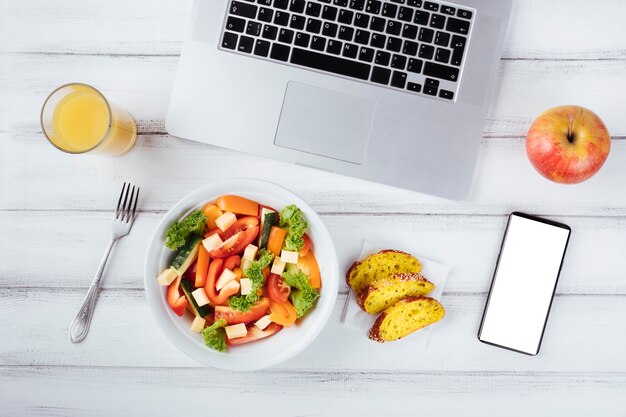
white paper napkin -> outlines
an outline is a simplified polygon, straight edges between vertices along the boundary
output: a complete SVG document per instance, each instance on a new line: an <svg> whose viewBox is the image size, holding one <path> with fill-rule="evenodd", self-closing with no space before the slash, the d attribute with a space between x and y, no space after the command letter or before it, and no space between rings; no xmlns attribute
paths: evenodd
<svg viewBox="0 0 626 417"><path fill-rule="evenodd" d="M386 244L385 242L375 244L368 241L363 241L360 259L364 258L371 254L387 249L393 249L402 251L411 254L417 258L423 266L421 274L435 285L435 290L427 295L440 301L446 282L449 271L448 267L424 257L415 251L410 242L398 243L398 242ZM354 292L350 289L342 315L342 323L348 327L363 333L367 337L370 329L379 314L371 315L363 311L357 304ZM445 317L441 322L436 323L392 343L395 344L408 344L420 346L427 348L433 328L445 321Z"/></svg>

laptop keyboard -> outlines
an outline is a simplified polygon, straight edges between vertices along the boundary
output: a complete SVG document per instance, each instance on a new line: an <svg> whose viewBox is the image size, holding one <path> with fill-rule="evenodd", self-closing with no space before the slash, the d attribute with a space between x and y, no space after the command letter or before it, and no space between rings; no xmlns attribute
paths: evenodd
<svg viewBox="0 0 626 417"><path fill-rule="evenodd" d="M221 40L221 49L240 54L348 78L413 94L423 95L454 102L458 91L465 53L468 44L475 11L449 3L413 0L232 0L229 5Z"/></svg>

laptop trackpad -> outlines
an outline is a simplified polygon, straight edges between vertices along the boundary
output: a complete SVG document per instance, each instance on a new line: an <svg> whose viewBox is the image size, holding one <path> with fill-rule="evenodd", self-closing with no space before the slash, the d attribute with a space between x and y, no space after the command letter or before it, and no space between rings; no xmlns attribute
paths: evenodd
<svg viewBox="0 0 626 417"><path fill-rule="evenodd" d="M275 139L275 145L291 149L358 164L362 163L364 159L376 106L376 102L370 99L295 82L288 82L279 123Z"/></svg>

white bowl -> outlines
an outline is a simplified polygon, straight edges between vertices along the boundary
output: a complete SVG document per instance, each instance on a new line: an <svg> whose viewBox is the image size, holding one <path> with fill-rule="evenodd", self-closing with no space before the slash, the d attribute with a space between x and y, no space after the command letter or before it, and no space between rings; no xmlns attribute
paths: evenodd
<svg viewBox="0 0 626 417"><path fill-rule="evenodd" d="M263 181L250 179L236 179L212 183L187 195L170 209L159 223L150 241L145 262L144 275L144 285L149 306L160 329L173 344L190 357L206 365L218 368L241 371L263 369L285 361L305 349L321 331L330 317L337 297L339 274L338 261L334 245L328 231L320 218L307 203L291 192L275 184ZM309 224L308 234L311 238L322 276L322 285L320 297L314 307L297 325L283 329L273 336L248 344L231 347L225 352L218 352L205 346L201 335L190 331L191 320L187 315L180 317L173 312L166 302L166 287L159 285L156 280L159 273L169 266L174 253L164 246L164 238L167 228L175 221L200 208L206 203L226 194L234 194L251 199L279 210L290 204L295 204L303 211Z"/></svg>

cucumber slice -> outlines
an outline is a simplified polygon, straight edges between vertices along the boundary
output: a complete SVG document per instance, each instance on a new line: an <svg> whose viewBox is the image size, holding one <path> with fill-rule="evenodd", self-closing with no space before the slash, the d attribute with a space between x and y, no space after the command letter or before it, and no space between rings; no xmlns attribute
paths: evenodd
<svg viewBox="0 0 626 417"><path fill-rule="evenodd" d="M270 231L273 226L278 226L279 220L278 213L272 210L265 208L261 209L261 230L259 236L259 249L263 249L267 247L267 243L269 238Z"/></svg>
<svg viewBox="0 0 626 417"><path fill-rule="evenodd" d="M196 301L191 293L195 290L194 286L188 281L182 278L181 283L181 287L183 291L189 302L189 304L196 316L202 317L203 318L210 314L210 307L208 304L201 307L198 306Z"/></svg>
<svg viewBox="0 0 626 417"><path fill-rule="evenodd" d="M171 265L171 268L176 271L178 276L182 276L196 258L198 253L199 246L201 241L201 237L191 237L180 250L177 254L174 260Z"/></svg>

